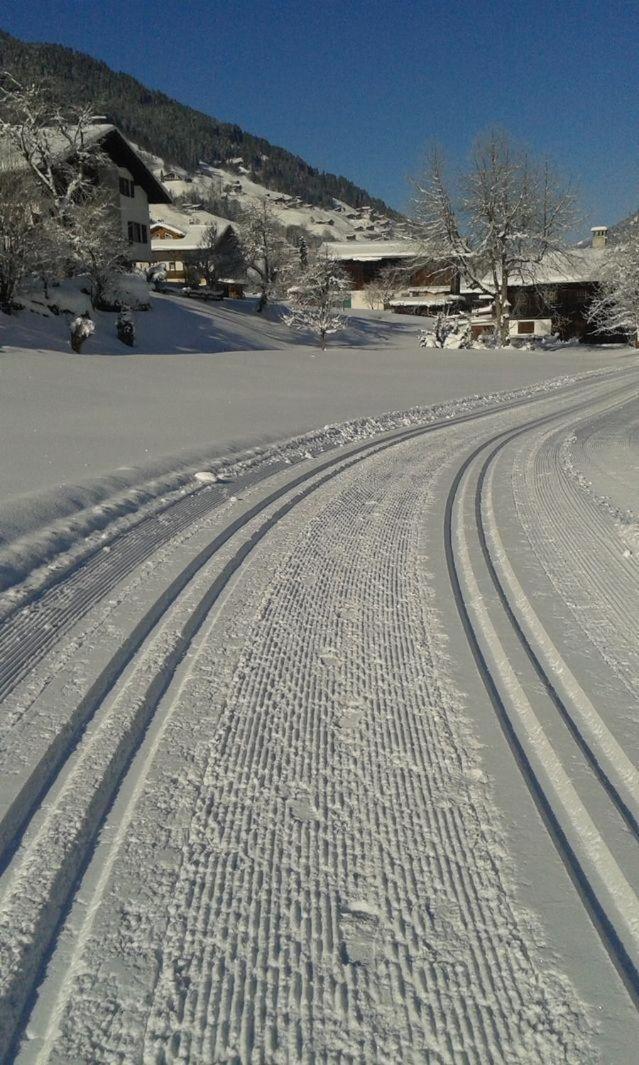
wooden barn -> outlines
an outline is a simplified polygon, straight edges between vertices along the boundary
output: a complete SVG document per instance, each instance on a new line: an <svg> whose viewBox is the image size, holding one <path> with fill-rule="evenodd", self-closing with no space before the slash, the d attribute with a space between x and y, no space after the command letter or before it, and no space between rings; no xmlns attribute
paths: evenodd
<svg viewBox="0 0 639 1065"><path fill-rule="evenodd" d="M607 231L605 225L592 228L592 239L590 245L568 249L565 253L551 253L527 275L523 269L520 275L511 277L507 292L510 305L511 336L539 333L535 323L550 322L551 331L563 339L577 338L590 342L610 341L623 338L596 334L588 319L588 311L597 288L597 282L606 253ZM486 298L469 283L462 283L461 292L470 308Z"/></svg>
<svg viewBox="0 0 639 1065"><path fill-rule="evenodd" d="M394 284L384 293L380 294L379 305L400 312L414 314L433 314L436 309L451 302L450 297L459 294L459 278L453 267L443 264L425 264L420 260L418 244L405 240L383 241L361 240L344 242L326 242L319 248L319 254L324 254L338 261L351 281L350 303L352 308L371 307L371 297L366 287L378 282L390 271L395 272Z"/></svg>

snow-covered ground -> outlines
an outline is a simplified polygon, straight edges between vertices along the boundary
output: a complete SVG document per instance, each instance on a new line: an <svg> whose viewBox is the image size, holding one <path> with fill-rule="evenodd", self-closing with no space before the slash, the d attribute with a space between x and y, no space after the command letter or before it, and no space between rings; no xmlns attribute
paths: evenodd
<svg viewBox="0 0 639 1065"><path fill-rule="evenodd" d="M223 196L241 211L267 202L276 220L284 227L296 227L307 232L313 238L323 241L382 239L392 237L397 226L396 221L369 207L355 208L344 202L334 199L332 207L319 207L287 194L273 190L251 179L240 158L232 168L203 163L194 174L175 166L170 167L159 157L144 151L145 156L158 178L170 171L175 177L162 179L173 198L185 197L192 206ZM198 219L220 223L228 220L199 210L186 212L171 206L151 205L152 220L163 220L179 226Z"/></svg>
<svg viewBox="0 0 639 1065"><path fill-rule="evenodd" d="M96 331L79 357L69 350L66 319L23 314L15 321L4 316L0 328L0 521L6 541L89 505L96 505L115 492L185 466L205 462L243 447L256 446L346 419L447 402L459 397L518 388L560 375L625 363L629 351L576 348L543 353L478 351L436 352L421 349L416 341L421 319L362 310L351 316L348 329L322 354L313 339L291 332L280 321L257 317L251 300L201 306L176 297L153 296L153 311L136 313L136 348L128 349L116 339L114 315L96 313Z"/></svg>
<svg viewBox="0 0 639 1065"><path fill-rule="evenodd" d="M517 1062L631 1065L639 1036L638 749L634 717L639 669L639 571L628 533L639 521L634 481L638 464L639 359L633 351L562 349L554 353L423 351L415 343L419 322L368 315L351 323L351 346L319 351L229 306L193 309L159 298L135 354L74 356L64 350L28 350L18 329L1 355L5 562L18 583L0 600L0 700L0 1059L27 1062ZM185 354L163 340L180 321Z"/></svg>

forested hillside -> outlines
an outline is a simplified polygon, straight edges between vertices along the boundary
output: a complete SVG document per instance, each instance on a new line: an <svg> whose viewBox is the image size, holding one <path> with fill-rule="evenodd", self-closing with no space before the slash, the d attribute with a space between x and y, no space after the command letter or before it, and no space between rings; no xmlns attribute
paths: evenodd
<svg viewBox="0 0 639 1065"><path fill-rule="evenodd" d="M0 67L22 81L36 81L49 87L54 98L62 104L84 100L93 102L100 113L106 114L128 136L141 146L172 163L194 170L200 160L225 162L240 155L254 179L274 190L297 196L311 203L329 207L334 196L356 207L370 205L387 215L395 215L381 200L374 198L345 178L316 170L299 157L243 130L239 126L225 123L175 101L161 92L148 89L131 76L113 71L104 63L72 49L54 44L25 43L0 30Z"/></svg>
<svg viewBox="0 0 639 1065"><path fill-rule="evenodd" d="M609 238L612 242L619 241L625 241L639 233L639 210L631 215L623 219L610 228L609 233Z"/></svg>

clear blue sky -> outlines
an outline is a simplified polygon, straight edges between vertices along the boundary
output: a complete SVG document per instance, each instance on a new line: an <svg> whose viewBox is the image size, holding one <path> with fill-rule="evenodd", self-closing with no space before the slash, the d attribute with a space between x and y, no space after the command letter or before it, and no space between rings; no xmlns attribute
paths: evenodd
<svg viewBox="0 0 639 1065"><path fill-rule="evenodd" d="M585 229L596 223L610 224L639 207L639 3L635 0L449 0L443 3L426 0L150 0L10 0L0 11L1 28L26 40L55 41L89 53L192 106L243 127L297 153L317 167L345 175L400 209L406 209L410 194L407 178L418 173L427 143L439 140L453 161L462 159L477 133L497 124L555 161L580 189Z"/></svg>

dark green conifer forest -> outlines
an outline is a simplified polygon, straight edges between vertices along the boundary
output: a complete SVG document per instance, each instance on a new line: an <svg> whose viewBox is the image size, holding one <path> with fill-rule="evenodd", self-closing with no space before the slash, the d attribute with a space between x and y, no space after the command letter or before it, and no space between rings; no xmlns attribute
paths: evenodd
<svg viewBox="0 0 639 1065"><path fill-rule="evenodd" d="M172 99L161 92L149 89L129 75L114 72L105 63L61 45L23 42L0 30L0 68L11 73L22 83L34 81L46 85L53 99L61 105L83 101L90 102L140 147L160 156L168 163L194 170L200 160L211 163L241 156L257 181L277 191L293 195L315 205L330 207L334 197L358 207L369 205L392 217L400 217L383 203L345 178L316 170L299 157L233 125L218 120Z"/></svg>

